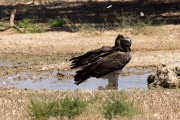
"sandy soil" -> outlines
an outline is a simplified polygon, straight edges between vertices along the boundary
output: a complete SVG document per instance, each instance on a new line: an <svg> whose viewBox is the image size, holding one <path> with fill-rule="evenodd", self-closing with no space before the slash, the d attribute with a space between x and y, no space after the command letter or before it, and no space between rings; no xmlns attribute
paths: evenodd
<svg viewBox="0 0 180 120"><path fill-rule="evenodd" d="M1 32L0 35L0 53L11 53L11 54L15 53L37 55L43 55L64 54L80 53L95 49L104 45L108 45L110 46L114 44L114 41L117 35L120 34L127 36L131 38L133 43L132 46L132 50L135 51L154 51L171 50L175 50L180 49L180 26L178 25L165 25L167 26L154 27L150 27L138 30L128 29L112 31L107 31L102 33L98 31L93 34L89 34L86 32L75 33L63 32L49 32L38 34L12 34L12 31Z"/></svg>
<svg viewBox="0 0 180 120"><path fill-rule="evenodd" d="M0 33L0 77L7 77L12 74L16 74L23 71L30 72L48 71L50 72L55 70L59 71L68 70L69 68L69 58L78 54L81 54L90 50L98 48L104 45L108 46L112 46L117 35L120 34L130 37L132 40L132 58L131 62L126 67L146 67L155 66L161 63L165 63L165 64L176 61L180 61L180 25L164 25L166 26L150 27L138 30L126 29L122 30L110 31L106 31L102 33L98 31L91 34L84 32L75 33L63 32L49 32L38 34L18 34L11 31L11 30ZM26 118L30 119L26 113L25 108L28 102L28 96L31 95L46 94L50 95L55 93L61 95L63 91L38 91L10 89L1 89L0 96L0 104L1 108L0 113L0 119L14 120L18 119L18 120ZM140 107L144 107L146 114L142 119L149 119L153 114L156 120L156 110L150 107L152 105L143 103L144 104ZM172 111L169 117L167 113L163 118L175 118L180 117ZM140 98L147 95L147 92L134 94L129 95L132 96L138 96L140 97L137 99L144 100ZM154 91L148 96L152 97L156 91ZM177 105L173 110L180 109ZM168 106L169 102L165 102L164 105ZM153 103L154 106L158 105L158 102ZM165 114L157 112L162 116ZM151 103L151 100L145 101ZM162 99L166 101L166 98L162 98ZM173 94L177 93L174 90ZM99 119L96 117L92 119ZM165 94L161 91L162 95ZM171 100L172 104L173 102L172 98ZM74 94L76 92L71 92ZM151 109L154 110L150 112ZM93 116L89 116L90 118Z"/></svg>
<svg viewBox="0 0 180 120"><path fill-rule="evenodd" d="M93 49L96 49L102 46L112 46L117 35L120 34L130 37L132 40L132 60L129 66L149 66L156 65L160 63L166 63L180 60L180 25L167 25L163 26L155 27L150 27L138 30L128 29L112 31L106 31L102 33L98 31L94 32L95 33L90 34L86 32L73 33L65 32L49 32L38 34L13 34L12 31L0 32L0 52L1 58L8 59L6 58L13 59L23 59L20 63L24 63L23 58L26 62L27 58L32 58L37 56L41 56L41 58L49 56L49 59L52 58L56 60L61 58L57 57L67 56L68 58L72 56L86 52ZM11 55L11 57L7 57ZM47 63L47 59L45 63ZM61 63L56 63L59 64ZM37 61L38 64L38 60Z"/></svg>

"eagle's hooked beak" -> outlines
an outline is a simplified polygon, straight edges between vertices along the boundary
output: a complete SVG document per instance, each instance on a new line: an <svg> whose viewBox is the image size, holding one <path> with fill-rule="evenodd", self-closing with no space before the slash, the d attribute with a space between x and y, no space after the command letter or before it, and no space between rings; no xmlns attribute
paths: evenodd
<svg viewBox="0 0 180 120"><path fill-rule="evenodd" d="M125 48L126 52L130 52L131 50L131 48L129 47L127 47Z"/></svg>

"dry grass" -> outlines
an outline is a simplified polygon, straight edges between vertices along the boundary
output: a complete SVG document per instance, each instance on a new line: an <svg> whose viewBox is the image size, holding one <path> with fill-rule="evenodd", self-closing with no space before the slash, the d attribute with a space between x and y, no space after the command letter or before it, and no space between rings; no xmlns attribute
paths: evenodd
<svg viewBox="0 0 180 120"><path fill-rule="evenodd" d="M92 104L92 106L89 106L87 111L80 115L74 118L76 120L80 119L87 120L93 120L97 119L100 120L104 120L104 119L103 115L99 112L97 108L100 107L100 103L102 103L106 100L112 95L112 91L52 91L44 90L38 91L24 90L6 89L2 89L4 90L0 90L0 97L1 95L0 101L2 108L1 106L0 115L0 119L14 119L21 120L28 119L31 117L26 113L25 109L26 107L29 103L29 96L47 96L51 98L57 99L62 98L63 95L68 95L72 97L79 97L85 100L91 100L89 104ZM173 120L177 119L178 120L180 117L180 93L179 95L180 90L163 90L160 89L156 90L130 90L124 91L127 97L127 102L133 102L134 106L138 106L136 107L143 113L135 116L132 116L130 119L135 120L142 120L146 119L155 120L159 119L162 120ZM113 119L119 119L124 120L129 119L129 118L130 117L125 117L117 116ZM117 91L113 91L113 94L120 93Z"/></svg>
<svg viewBox="0 0 180 120"><path fill-rule="evenodd" d="M145 119L160 119L164 120L168 119L171 120L178 119L179 116L180 118L180 111L179 113L180 107L180 99L179 90L151 90L147 91L139 91L127 92L130 93L129 98L130 100L134 100L140 102L138 103L140 108L141 110L142 108L144 115L140 117L142 118L141 119L147 118Z"/></svg>

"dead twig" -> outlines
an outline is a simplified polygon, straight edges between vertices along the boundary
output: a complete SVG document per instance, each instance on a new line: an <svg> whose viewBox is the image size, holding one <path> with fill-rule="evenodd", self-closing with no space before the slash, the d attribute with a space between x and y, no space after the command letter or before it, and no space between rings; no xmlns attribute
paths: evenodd
<svg viewBox="0 0 180 120"><path fill-rule="evenodd" d="M35 0L31 1L33 2L21 3L23 2L17 2L14 4L12 4L10 5L14 7L11 13L9 23L10 23L10 27L9 27L6 29L4 30L7 30L13 27L14 28L20 31L21 31L19 27L18 27L14 24L16 12L17 12L17 7L24 6L36 5L34 4Z"/></svg>

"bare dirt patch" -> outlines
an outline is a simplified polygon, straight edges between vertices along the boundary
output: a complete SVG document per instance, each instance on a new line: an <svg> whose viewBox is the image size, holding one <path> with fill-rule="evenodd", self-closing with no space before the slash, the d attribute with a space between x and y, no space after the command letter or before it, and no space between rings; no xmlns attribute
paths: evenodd
<svg viewBox="0 0 180 120"><path fill-rule="evenodd" d="M175 53L180 49L180 25L164 25L166 26L152 27L147 27L139 30L133 29L127 29L111 31L106 31L102 33L97 31L91 34L82 32L75 33L63 32L48 32L37 34L17 34L7 31L0 33L0 54L20 54L25 55L28 59L28 55L35 56L55 56L59 55L64 56L69 56L75 54L80 54L88 51L94 49L96 49L102 46L112 46L117 35L120 34L130 37L132 40L132 54L139 54L138 58L142 56L141 54L147 54L146 58L152 54L161 54L161 51L166 51L164 53L171 53L178 57Z"/></svg>

